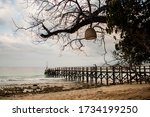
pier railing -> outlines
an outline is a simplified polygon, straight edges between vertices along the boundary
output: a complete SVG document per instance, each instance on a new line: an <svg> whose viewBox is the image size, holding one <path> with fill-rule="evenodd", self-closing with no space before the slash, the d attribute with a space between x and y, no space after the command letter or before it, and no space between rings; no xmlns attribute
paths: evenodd
<svg viewBox="0 0 150 117"><path fill-rule="evenodd" d="M150 66L131 66L133 67L125 66L110 66L104 67L96 66L94 67L64 67L50 68L45 70L45 75L48 77L52 77L59 78L61 77L66 79L66 80L83 82L85 83L97 85L105 85L118 84L122 84L126 83L131 84L136 82L137 83L141 83L139 84L146 83L150 83Z"/></svg>

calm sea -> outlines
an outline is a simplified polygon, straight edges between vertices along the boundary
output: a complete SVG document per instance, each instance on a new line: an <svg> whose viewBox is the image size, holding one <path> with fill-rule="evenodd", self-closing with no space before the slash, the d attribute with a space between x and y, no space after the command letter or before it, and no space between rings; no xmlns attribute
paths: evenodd
<svg viewBox="0 0 150 117"><path fill-rule="evenodd" d="M52 82L55 83L53 82L57 80L61 80L63 79L46 78L44 75L44 70L45 70L44 68L36 67L0 67L0 85L4 85L17 84L28 84L43 83L48 83Z"/></svg>

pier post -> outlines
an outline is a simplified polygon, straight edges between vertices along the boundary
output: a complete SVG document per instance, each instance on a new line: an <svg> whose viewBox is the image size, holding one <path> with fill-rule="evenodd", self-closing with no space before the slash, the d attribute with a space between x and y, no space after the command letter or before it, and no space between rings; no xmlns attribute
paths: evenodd
<svg viewBox="0 0 150 117"><path fill-rule="evenodd" d="M94 71L92 66L91 68L90 66L90 85L94 84L93 83L93 71Z"/></svg>
<svg viewBox="0 0 150 117"><path fill-rule="evenodd" d="M108 87L109 83L109 81L108 83L109 79L108 68L107 66L106 69L106 84Z"/></svg>
<svg viewBox="0 0 150 117"><path fill-rule="evenodd" d="M129 84L129 68L127 66L126 70L127 80L127 84Z"/></svg>
<svg viewBox="0 0 150 117"><path fill-rule="evenodd" d="M98 79L97 74L98 70L97 72L97 66L95 66L94 69L95 75L94 73L95 81L96 87L97 85L97 77Z"/></svg>
<svg viewBox="0 0 150 117"><path fill-rule="evenodd" d="M86 82L89 83L89 71L87 66L86 69Z"/></svg>
<svg viewBox="0 0 150 117"><path fill-rule="evenodd" d="M121 65L120 68L120 84L123 84L123 69Z"/></svg>
<svg viewBox="0 0 150 117"><path fill-rule="evenodd" d="M116 84L115 79L116 81L115 72L115 67L113 65L112 70L113 81L113 85L115 85Z"/></svg>
<svg viewBox="0 0 150 117"><path fill-rule="evenodd" d="M146 67L144 65L144 79L146 84L147 84L146 75Z"/></svg>
<svg viewBox="0 0 150 117"><path fill-rule="evenodd" d="M82 82L84 82L84 67L82 67Z"/></svg>
<svg viewBox="0 0 150 117"><path fill-rule="evenodd" d="M131 69L132 66L129 67L130 79L130 84L132 84L132 73L131 71L132 67Z"/></svg>
<svg viewBox="0 0 150 117"><path fill-rule="evenodd" d="M100 67L100 84L103 85L103 78L102 67Z"/></svg>
<svg viewBox="0 0 150 117"><path fill-rule="evenodd" d="M139 66L139 76L140 84L142 84L142 75L141 70L141 66Z"/></svg>

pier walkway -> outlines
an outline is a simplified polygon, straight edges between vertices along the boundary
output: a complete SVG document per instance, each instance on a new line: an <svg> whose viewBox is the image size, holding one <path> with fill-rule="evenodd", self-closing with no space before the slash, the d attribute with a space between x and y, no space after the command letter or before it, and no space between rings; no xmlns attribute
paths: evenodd
<svg viewBox="0 0 150 117"><path fill-rule="evenodd" d="M126 83L131 84L136 82L141 84L144 83L150 83L150 66L131 66L133 67L125 66L111 66L103 67L99 66L95 66L93 67L65 67L49 68L45 70L45 74L47 77L64 78L67 80L72 81L76 81L86 83L92 85L109 85L122 84Z"/></svg>

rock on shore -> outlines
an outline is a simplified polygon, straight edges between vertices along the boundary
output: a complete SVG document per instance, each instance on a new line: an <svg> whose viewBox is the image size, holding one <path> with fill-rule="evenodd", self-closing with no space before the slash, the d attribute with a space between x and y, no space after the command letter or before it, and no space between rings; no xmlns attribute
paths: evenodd
<svg viewBox="0 0 150 117"><path fill-rule="evenodd" d="M0 96L4 97L8 97L12 95L17 95L31 93L33 94L38 93L43 93L54 92L63 91L63 87L61 86L50 86L48 85L44 86L40 86L37 84L32 84L34 85L24 86L13 86L15 87L11 86L1 87L0 90Z"/></svg>

